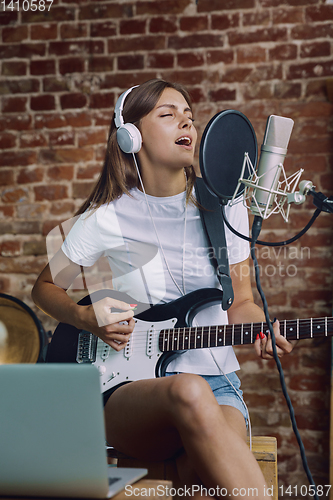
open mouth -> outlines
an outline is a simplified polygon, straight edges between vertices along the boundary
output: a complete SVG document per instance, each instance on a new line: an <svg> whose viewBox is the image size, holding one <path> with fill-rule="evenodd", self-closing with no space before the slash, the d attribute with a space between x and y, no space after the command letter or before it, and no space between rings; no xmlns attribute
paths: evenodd
<svg viewBox="0 0 333 500"><path fill-rule="evenodd" d="M190 137L184 136L177 139L175 143L178 145L186 146L190 146L192 142L192 139Z"/></svg>

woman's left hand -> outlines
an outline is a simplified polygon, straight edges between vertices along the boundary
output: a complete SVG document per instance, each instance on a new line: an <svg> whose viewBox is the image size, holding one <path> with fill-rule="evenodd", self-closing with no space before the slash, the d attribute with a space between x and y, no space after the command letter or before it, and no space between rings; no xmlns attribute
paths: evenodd
<svg viewBox="0 0 333 500"><path fill-rule="evenodd" d="M258 356L264 359L268 360L272 359L273 355L273 349L271 336L270 334L266 335L262 332L260 332L260 336L255 340L254 345L255 350ZM275 335L276 347L277 354L279 358L285 354L289 354L292 350L297 341L292 341L290 342L284 337L280 334L280 325L277 319L273 324L273 330Z"/></svg>

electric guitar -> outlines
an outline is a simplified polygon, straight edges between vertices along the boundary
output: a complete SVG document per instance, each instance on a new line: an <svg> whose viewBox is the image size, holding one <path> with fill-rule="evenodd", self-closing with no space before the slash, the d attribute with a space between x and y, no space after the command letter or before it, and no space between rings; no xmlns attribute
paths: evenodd
<svg viewBox="0 0 333 500"><path fill-rule="evenodd" d="M196 313L209 305L221 304L223 291L216 289L207 288L192 292L172 302L150 308L145 304L138 304L134 330L125 348L117 352L92 333L80 330L70 325L59 323L48 347L46 362L92 363L99 369L102 393L111 388L126 382L163 376L171 359L189 349L196 349L235 345L252 344L260 331L267 332L268 328L265 322L230 325L196 327L191 324ZM288 340L302 339L333 335L333 317L316 318L280 321L280 332ZM136 302L126 294L108 290L102 290L84 298L78 304L87 305L108 296L130 303Z"/></svg>

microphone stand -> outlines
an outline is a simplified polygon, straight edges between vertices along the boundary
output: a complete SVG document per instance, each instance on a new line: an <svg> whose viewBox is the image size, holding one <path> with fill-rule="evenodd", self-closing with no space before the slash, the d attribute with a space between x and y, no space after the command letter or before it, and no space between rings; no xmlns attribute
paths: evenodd
<svg viewBox="0 0 333 500"><path fill-rule="evenodd" d="M333 213L333 196L328 197L326 196L321 192L317 192L312 189L308 191L308 194L312 195L313 199L313 202L316 207L322 211L328 212L329 213Z"/></svg>

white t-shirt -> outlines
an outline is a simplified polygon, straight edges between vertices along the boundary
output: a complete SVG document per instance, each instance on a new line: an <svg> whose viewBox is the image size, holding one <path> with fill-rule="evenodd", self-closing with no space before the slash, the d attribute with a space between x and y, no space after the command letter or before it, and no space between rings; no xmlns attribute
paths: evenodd
<svg viewBox="0 0 333 500"><path fill-rule="evenodd" d="M188 293L201 288L220 288L220 284L209 258L210 250L202 226L199 210L190 203L186 205L186 192L170 197L156 197L145 195L137 189L132 189L129 196L125 195L109 204L100 207L92 213L87 212L80 216L69 233L62 247L63 252L72 261L82 266L92 266L101 257L107 257L111 269L113 288L129 295L136 301L145 302L153 304L166 303L181 297L181 292ZM211 375L220 374L210 351L214 351L214 357L225 374L240 369L232 346L208 349L200 349L190 350L179 356L169 364L168 371L175 371ZM225 228L229 260L229 264L236 264L246 259L249 254L249 244ZM228 324L227 312L218 305L206 307L195 316L195 324L199 326ZM248 212L241 202L232 207L226 206L226 215L231 225L242 234L248 235ZM181 290L175 286L174 279Z"/></svg>

